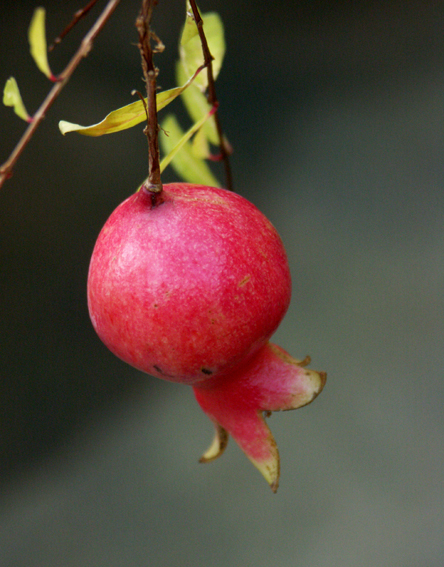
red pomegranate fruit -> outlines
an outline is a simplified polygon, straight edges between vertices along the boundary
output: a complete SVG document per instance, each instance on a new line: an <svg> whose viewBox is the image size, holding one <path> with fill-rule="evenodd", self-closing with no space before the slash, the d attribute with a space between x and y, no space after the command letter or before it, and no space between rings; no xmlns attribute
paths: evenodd
<svg viewBox="0 0 444 567"><path fill-rule="evenodd" d="M291 280L286 254L278 233L262 213L246 199L228 190L183 183L165 184L162 193L154 196L143 189L131 196L114 211L100 233L93 252L88 277L88 306L94 328L105 345L120 358L138 369L163 379L191 385L199 404L215 425L216 435L213 443L200 461L211 461L223 452L230 433L273 488L277 489L279 474L279 458L275 442L263 416L264 412L301 407L314 399L324 387L326 374L305 369L305 361L297 361L280 348L268 342L288 309L291 292Z"/></svg>

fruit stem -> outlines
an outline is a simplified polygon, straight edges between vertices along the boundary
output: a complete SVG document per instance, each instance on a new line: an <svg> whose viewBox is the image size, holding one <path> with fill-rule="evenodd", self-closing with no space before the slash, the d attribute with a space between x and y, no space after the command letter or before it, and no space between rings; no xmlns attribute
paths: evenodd
<svg viewBox="0 0 444 567"><path fill-rule="evenodd" d="M200 39L204 58L204 63L207 69L208 85L207 99L209 104L213 107L218 104L213 73L212 63L213 57L210 51L203 27L204 23L201 17L198 9L195 0L189 0ZM224 138L218 112L216 111L214 115L215 122L218 135L221 157L224 163L226 183L226 188L233 191L233 184L229 156L231 151Z"/></svg>
<svg viewBox="0 0 444 567"><path fill-rule="evenodd" d="M139 36L139 41L138 45L141 56L142 66L145 79L147 94L147 125L144 131L148 140L148 154L149 170L148 177L142 188L152 194L153 198L162 191L158 134L159 130L157 116L156 87L156 82L158 71L153 62L153 52L161 52L164 48L163 44L150 28L153 9L157 4L159 0L143 0L140 12L136 20L136 26ZM151 42L152 38L156 43L155 47L151 48Z"/></svg>

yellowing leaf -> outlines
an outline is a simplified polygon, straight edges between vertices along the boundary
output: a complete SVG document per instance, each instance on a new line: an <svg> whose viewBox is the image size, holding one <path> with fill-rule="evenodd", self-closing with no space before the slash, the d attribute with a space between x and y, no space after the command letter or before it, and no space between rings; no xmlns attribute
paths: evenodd
<svg viewBox="0 0 444 567"><path fill-rule="evenodd" d="M89 126L83 126L64 121L59 121L59 129L63 135L69 132L77 132L80 134L90 136L99 136L116 132L130 128L146 120L146 113L145 108L141 100L139 100L114 111L109 114L99 123ZM158 93L156 97L157 105L157 110L161 110L171 102L185 90L197 76L199 71L196 71L194 74L183 86Z"/></svg>
<svg viewBox="0 0 444 567"><path fill-rule="evenodd" d="M7 81L4 88L3 95L3 104L6 106L13 107L14 111L19 117L28 122L30 122L31 118L27 112L22 100L17 83L14 77L10 77Z"/></svg>
<svg viewBox="0 0 444 567"><path fill-rule="evenodd" d="M225 52L225 44L223 23L220 17L217 13L208 13L202 15L203 23L203 27L210 51L214 59L212 63L214 80L216 79L220 70ZM198 35L192 35L188 32L186 32L188 24L186 23L184 28L184 32L186 41L182 41L179 48L180 58L184 67L187 76L191 75L197 67L201 66L204 62L201 43L200 39ZM203 72L196 80L195 84L203 91L208 87L207 73Z"/></svg>
<svg viewBox="0 0 444 567"><path fill-rule="evenodd" d="M49 66L47 56L47 49L45 25L45 9L41 7L35 9L28 31L28 38L30 46L30 52L39 70L52 80L56 79L55 78Z"/></svg>
<svg viewBox="0 0 444 567"><path fill-rule="evenodd" d="M206 162L194 156L191 145L188 141L195 131L201 126L208 115L201 120L200 124L196 124L184 135L182 130L176 119L173 115L168 115L162 123L162 128L166 131L168 135L160 135L160 141L163 151L169 155L161 161L161 170L163 171L170 161L177 174L184 180L193 183L202 184L214 187L220 187L220 184L212 173Z"/></svg>
<svg viewBox="0 0 444 567"><path fill-rule="evenodd" d="M139 100L109 113L102 121L96 124L88 126L83 126L65 121L59 121L59 129L63 135L70 132L76 132L83 135L95 137L116 132L130 128L146 120L146 113L142 102Z"/></svg>

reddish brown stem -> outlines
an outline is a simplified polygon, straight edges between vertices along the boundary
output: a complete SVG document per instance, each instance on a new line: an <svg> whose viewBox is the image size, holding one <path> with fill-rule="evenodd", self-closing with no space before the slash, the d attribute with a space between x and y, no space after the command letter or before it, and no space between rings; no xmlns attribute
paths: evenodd
<svg viewBox="0 0 444 567"><path fill-rule="evenodd" d="M95 39L119 4L120 0L110 0L88 33L83 39L79 48L65 69L58 77L58 82L56 82L35 114L32 121L8 159L0 167L0 188L7 178L11 177L13 168L26 146L29 142L38 127L43 120L46 114L81 61L87 55L91 49Z"/></svg>
<svg viewBox="0 0 444 567"><path fill-rule="evenodd" d="M189 0L193 15L198 31L202 47L205 65L207 69L208 84L207 97L208 102L213 106L218 104L215 87L215 82L213 73L212 62L214 58L212 57L204 31L204 24L197 7L195 0ZM215 123L218 135L221 157L224 163L226 182L226 188L233 191L233 184L228 150L225 142L218 112L214 114Z"/></svg>
<svg viewBox="0 0 444 567"><path fill-rule="evenodd" d="M136 26L139 36L139 41L138 46L140 51L147 92L147 125L144 131L148 139L149 172L147 181L143 185L144 189L153 194L160 194L162 191L162 187L160 167L160 157L158 139L158 134L159 130L157 116L156 86L158 71L153 62L153 49L150 44L152 39L158 42L155 50L160 51L164 48L160 41L151 30L150 27L153 9L157 4L157 0L143 0L142 7L136 22Z"/></svg>
<svg viewBox="0 0 444 567"><path fill-rule="evenodd" d="M55 38L53 43L49 46L48 51L52 51L56 45L60 44L63 39L80 20L85 17L97 2L99 0L91 0L85 7L77 11L74 15L72 20L59 35Z"/></svg>

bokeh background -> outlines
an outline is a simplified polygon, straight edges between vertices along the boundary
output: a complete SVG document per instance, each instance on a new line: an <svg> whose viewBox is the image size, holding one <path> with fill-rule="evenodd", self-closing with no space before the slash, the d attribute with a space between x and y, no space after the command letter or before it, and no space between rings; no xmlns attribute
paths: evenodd
<svg viewBox="0 0 444 567"><path fill-rule="evenodd" d="M201 0L202 11L217 10L225 21L228 50L218 84L222 124L235 149L232 162L236 190L251 200L275 223L287 247L293 276L293 303L274 339L296 357L312 355L312 367L329 372L327 386L315 403L300 411L272 415L270 424L282 454L281 488L275 496L232 441L222 459L204 467L196 461L213 436L212 425L198 407L190 389L144 376L113 357L95 335L86 312L85 287L89 258L99 230L115 206L135 190L147 170L147 148L141 127L103 138L61 137L56 126L60 118L83 124L95 123L111 110L132 101L131 90L143 88L134 21L140 2L124 0L37 132L0 194L0 565L7 567L115 567L340 566L441 567L444 563L443 307L444 259L443 224L444 2L428 0L321 1ZM7 0L3 5L0 27L0 79L16 76L29 112L34 112L50 88L29 57L26 36L35 1ZM157 60L162 88L172 88L177 41L184 10L182 0L160 0L153 26L168 48ZM0 109L0 162L6 159L25 127L8 107ZM83 2L46 0L48 37L55 37ZM50 57L54 72L61 71L98 13L98 7ZM170 171L163 181L175 179Z"/></svg>

